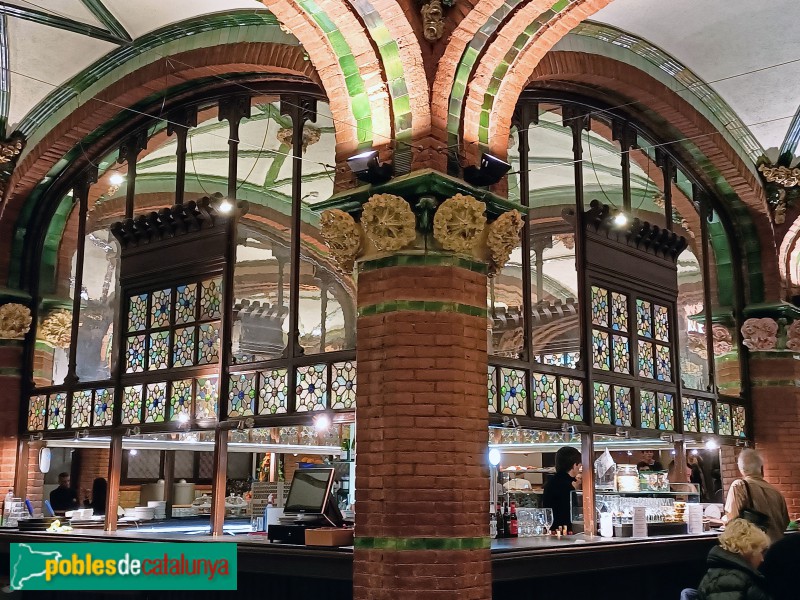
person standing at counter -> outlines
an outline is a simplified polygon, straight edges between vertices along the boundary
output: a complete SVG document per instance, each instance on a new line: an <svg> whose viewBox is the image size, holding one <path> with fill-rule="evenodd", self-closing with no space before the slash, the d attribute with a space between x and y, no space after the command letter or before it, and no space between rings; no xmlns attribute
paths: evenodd
<svg viewBox="0 0 800 600"><path fill-rule="evenodd" d="M63 472L58 475L59 486L50 492L50 503L54 511L63 512L68 510L72 510L79 507L79 504L77 491L70 486L70 477L69 473Z"/></svg>
<svg viewBox="0 0 800 600"><path fill-rule="evenodd" d="M637 465L639 470L662 471L664 470L662 463L656 460L654 451L650 450L641 451L641 461Z"/></svg>
<svg viewBox="0 0 800 600"><path fill-rule="evenodd" d="M88 506L93 509L93 515L104 515L105 511L107 494L107 482L105 478L97 478L93 480L92 499Z"/></svg>
<svg viewBox="0 0 800 600"><path fill-rule="evenodd" d="M543 498L543 507L553 509L553 523L551 527L553 531L562 526L566 526L568 531L572 531L571 497L573 492L577 489L577 477L581 469L582 457L580 452L572 447L562 447L557 451L555 460L556 474L544 485Z"/></svg>

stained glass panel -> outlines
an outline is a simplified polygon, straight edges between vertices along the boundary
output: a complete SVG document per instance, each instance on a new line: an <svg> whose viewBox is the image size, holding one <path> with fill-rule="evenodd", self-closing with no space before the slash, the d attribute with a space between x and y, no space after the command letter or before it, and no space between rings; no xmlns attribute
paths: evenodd
<svg viewBox="0 0 800 600"><path fill-rule="evenodd" d="M614 391L614 404L615 424L618 426L633 426L632 408L631 389L627 387L615 386Z"/></svg>
<svg viewBox="0 0 800 600"><path fill-rule="evenodd" d="M254 415L255 406L257 373L253 372L235 375L231 375L229 381L229 393L228 397L229 401L228 413L230 417L241 416L250 416Z"/></svg>
<svg viewBox="0 0 800 600"><path fill-rule="evenodd" d="M111 426L113 423L114 397L114 390L109 388L95 390L94 421L93 426Z"/></svg>
<svg viewBox="0 0 800 600"><path fill-rule="evenodd" d="M142 404L142 385L125 387L123 391L122 415L121 424L137 424L141 422Z"/></svg>
<svg viewBox="0 0 800 600"><path fill-rule="evenodd" d="M731 405L723 403L717 403L717 413L718 431L720 435L726 435L728 436L732 435Z"/></svg>
<svg viewBox="0 0 800 600"><path fill-rule="evenodd" d="M288 370L283 368L264 371L260 373L259 406L258 410L259 414L271 414L286 413L288 409ZM355 381L353 381L353 402L355 402ZM353 373L353 379L355 379L355 373Z"/></svg>
<svg viewBox="0 0 800 600"><path fill-rule="evenodd" d="M178 420L183 422L188 421L191 416L192 392L192 379L173 381L170 385L170 420L174 421Z"/></svg>
<svg viewBox="0 0 800 600"><path fill-rule="evenodd" d="M637 331L639 336L652 337L652 325L651 302L640 299L636 299L637 315Z"/></svg>
<svg viewBox="0 0 800 600"><path fill-rule="evenodd" d="M182 285L177 287L176 296L176 309L175 324L179 325L195 321L196 319L196 298L197 284L193 284Z"/></svg>
<svg viewBox="0 0 800 600"><path fill-rule="evenodd" d="M638 342L638 354L639 376L641 377L654 378L654 368L653 343L640 340Z"/></svg>
<svg viewBox="0 0 800 600"><path fill-rule="evenodd" d="M671 354L669 346L664 346L656 344L656 378L661 381L672 381L671 368Z"/></svg>
<svg viewBox="0 0 800 600"><path fill-rule="evenodd" d="M697 413L697 401L693 398L683 397L682 401L684 428L685 432L698 432Z"/></svg>
<svg viewBox="0 0 800 600"><path fill-rule="evenodd" d="M742 406L733 406L733 435L742 438L746 437L746 419L745 408Z"/></svg>
<svg viewBox="0 0 800 600"><path fill-rule="evenodd" d="M669 342L669 311L667 307L658 305L655 305L655 336L657 340Z"/></svg>
<svg viewBox="0 0 800 600"><path fill-rule="evenodd" d="M664 430L674 430L675 426L674 411L674 397L672 394L658 393L658 407L659 429Z"/></svg>
<svg viewBox="0 0 800 600"><path fill-rule="evenodd" d="M701 433L714 433L713 405L711 400L703 399L697 399L698 409L698 416Z"/></svg>
<svg viewBox="0 0 800 600"><path fill-rule="evenodd" d="M594 422L600 424L611 424L611 387L609 384L594 382L593 386L594 390L593 398L594 418Z"/></svg>
<svg viewBox="0 0 800 600"><path fill-rule="evenodd" d="M501 368L500 373L501 382L500 386L501 412L508 414L518 414L522 415L526 414L527 396L525 377L525 371L511 368Z"/></svg>
<svg viewBox="0 0 800 600"><path fill-rule="evenodd" d="M47 403L47 397L43 395L30 396L28 414L28 431L37 431L45 429L45 419L47 411L46 405Z"/></svg>
<svg viewBox="0 0 800 600"><path fill-rule="evenodd" d="M336 409L350 409L355 407L356 403L356 367L354 362L350 361L335 363L332 366L332 381L331 385L332 397L332 403L331 408Z"/></svg>
<svg viewBox="0 0 800 600"><path fill-rule="evenodd" d="M168 368L169 345L169 331L159 331L161 332L151 333L149 337L148 370L156 370Z"/></svg>
<svg viewBox="0 0 800 600"><path fill-rule="evenodd" d="M155 328L168 327L170 323L171 301L171 289L154 291L151 296L150 319L150 327Z"/></svg>
<svg viewBox="0 0 800 600"><path fill-rule="evenodd" d="M146 329L147 307L148 294L141 294L141 295L131 296L129 300L128 325L128 332L134 332Z"/></svg>
<svg viewBox="0 0 800 600"><path fill-rule="evenodd" d="M203 324L199 326L198 347L198 356L197 365L208 364L213 364L219 362L219 322Z"/></svg>
<svg viewBox="0 0 800 600"><path fill-rule="evenodd" d="M197 378L196 383L195 415L196 419L216 419L218 415L218 376L204 377Z"/></svg>
<svg viewBox="0 0 800 600"><path fill-rule="evenodd" d="M628 317L627 296L624 294L612 292L612 301L611 314L612 318L611 325L612 329L622 332L628 332Z"/></svg>
<svg viewBox="0 0 800 600"><path fill-rule="evenodd" d="M624 336L612 335L613 369L614 371L619 373L630 374L630 361L629 342L627 337Z"/></svg>
<svg viewBox="0 0 800 600"><path fill-rule="evenodd" d="M497 378L497 367L489 365L487 379L488 401L488 409L490 413L497 413L497 394L498 390L496 376Z"/></svg>
<svg viewBox="0 0 800 600"><path fill-rule="evenodd" d="M64 429L66 425L67 399L67 394L63 392L59 393L51 394L48 401L47 429L51 430L56 429Z"/></svg>
<svg viewBox="0 0 800 600"><path fill-rule="evenodd" d="M577 421L583 420L583 398L582 381L575 379L561 378L561 415L563 419Z"/></svg>
<svg viewBox="0 0 800 600"><path fill-rule="evenodd" d="M194 350L195 344L194 340L195 332L195 326L188 326L190 327L176 329L174 333L173 356L173 367L190 366L194 363Z"/></svg>
<svg viewBox="0 0 800 600"><path fill-rule="evenodd" d="M595 369L610 370L610 359L609 334L605 332L593 329L592 335L593 353L593 366Z"/></svg>
<svg viewBox="0 0 800 600"><path fill-rule="evenodd" d="M557 418L557 399L556 376L552 375L537 373L532 373L532 395L534 416L553 419Z"/></svg>
<svg viewBox="0 0 800 600"><path fill-rule="evenodd" d="M643 389L640 393L640 423L642 428L655 429L657 426L656 399L656 393L649 391Z"/></svg>
<svg viewBox="0 0 800 600"><path fill-rule="evenodd" d="M166 393L167 383L146 384L147 392L145 407L145 423L151 423L164 422L166 415L166 410L167 400Z"/></svg>
<svg viewBox="0 0 800 600"><path fill-rule="evenodd" d="M220 317L221 293L221 278L211 279L201 282L200 301L200 317L202 320L211 319L216 319Z"/></svg>
<svg viewBox="0 0 800 600"><path fill-rule="evenodd" d="M565 352L567 353L550 354L546 354L542 356L534 356L534 361L540 363L551 366L557 366L576 370L579 353L575 352Z"/></svg>
<svg viewBox="0 0 800 600"><path fill-rule="evenodd" d="M73 395L71 417L71 427L76 428L86 427L90 426L92 410L93 390L81 390L75 391Z"/></svg>
<svg viewBox="0 0 800 600"><path fill-rule="evenodd" d="M296 377L296 412L308 411L323 410L326 408L327 389L326 374L326 366L322 364L298 367Z"/></svg>
<svg viewBox="0 0 800 600"><path fill-rule="evenodd" d="M126 365L125 373L138 373L144 371L145 347L146 335L138 335L136 336L131 336L127 338Z"/></svg>
<svg viewBox="0 0 800 600"><path fill-rule="evenodd" d="M600 326L607 327L608 325L609 308L608 295L608 290L594 286L591 287L591 295L592 323Z"/></svg>

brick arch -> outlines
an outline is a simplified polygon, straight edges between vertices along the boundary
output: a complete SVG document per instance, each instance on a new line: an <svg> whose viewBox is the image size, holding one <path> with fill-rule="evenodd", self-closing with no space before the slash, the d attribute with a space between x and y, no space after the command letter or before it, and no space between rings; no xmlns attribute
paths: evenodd
<svg viewBox="0 0 800 600"><path fill-rule="evenodd" d="M800 295L800 216L792 224L784 236L779 249L779 264L780 274L789 296Z"/></svg>

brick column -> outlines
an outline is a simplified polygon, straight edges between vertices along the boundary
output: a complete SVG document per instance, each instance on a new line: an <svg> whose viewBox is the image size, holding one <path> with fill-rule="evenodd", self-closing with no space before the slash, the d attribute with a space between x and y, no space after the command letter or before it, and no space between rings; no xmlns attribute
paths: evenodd
<svg viewBox="0 0 800 600"><path fill-rule="evenodd" d="M357 468L354 598L364 600L437 598L482 599L491 598L491 571L488 531L489 474L486 461L488 421L486 393L487 352L486 341L486 265L444 256L395 256L385 259L362 263L358 278L358 320L357 333L358 393L356 416Z"/></svg>

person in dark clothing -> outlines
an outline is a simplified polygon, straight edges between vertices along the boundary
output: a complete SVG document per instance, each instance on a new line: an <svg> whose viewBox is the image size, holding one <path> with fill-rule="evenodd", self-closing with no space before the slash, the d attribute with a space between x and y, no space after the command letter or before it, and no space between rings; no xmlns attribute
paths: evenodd
<svg viewBox="0 0 800 600"><path fill-rule="evenodd" d="M93 509L93 515L104 515L105 511L107 494L107 481L103 478L97 478L93 480L92 499L88 506Z"/></svg>
<svg viewBox="0 0 800 600"><path fill-rule="evenodd" d="M50 503L54 511L61 512L74 509L79 507L78 495L76 491L70 487L70 475L65 472L61 472L58 477L59 487L51 491L50 496Z"/></svg>
<svg viewBox="0 0 800 600"><path fill-rule="evenodd" d="M797 574L795 570L800 563L800 534L792 534L784 537L770 546L766 553L763 564L760 569L765 576L768 590L775 600L794 600L798 597L797 582Z"/></svg>
<svg viewBox="0 0 800 600"><path fill-rule="evenodd" d="M763 560L763 554L771 542L766 533L743 519L736 519L728 524L719 539L719 545L710 550L707 561L708 570L700 583L698 590L698 600L773 600L767 590L767 580L757 569Z"/></svg>
<svg viewBox="0 0 800 600"><path fill-rule="evenodd" d="M561 447L556 454L556 474L544 485L543 498L543 507L553 509L553 522L551 530L555 530L561 526L566 526L568 531L572 531L571 499L572 493L576 489L577 476L580 472L582 459L581 454L578 450L572 447Z"/></svg>
<svg viewBox="0 0 800 600"><path fill-rule="evenodd" d="M642 460L637 465L639 470L662 471L664 470L663 464L656 460L654 451L650 450L645 450L641 452Z"/></svg>

